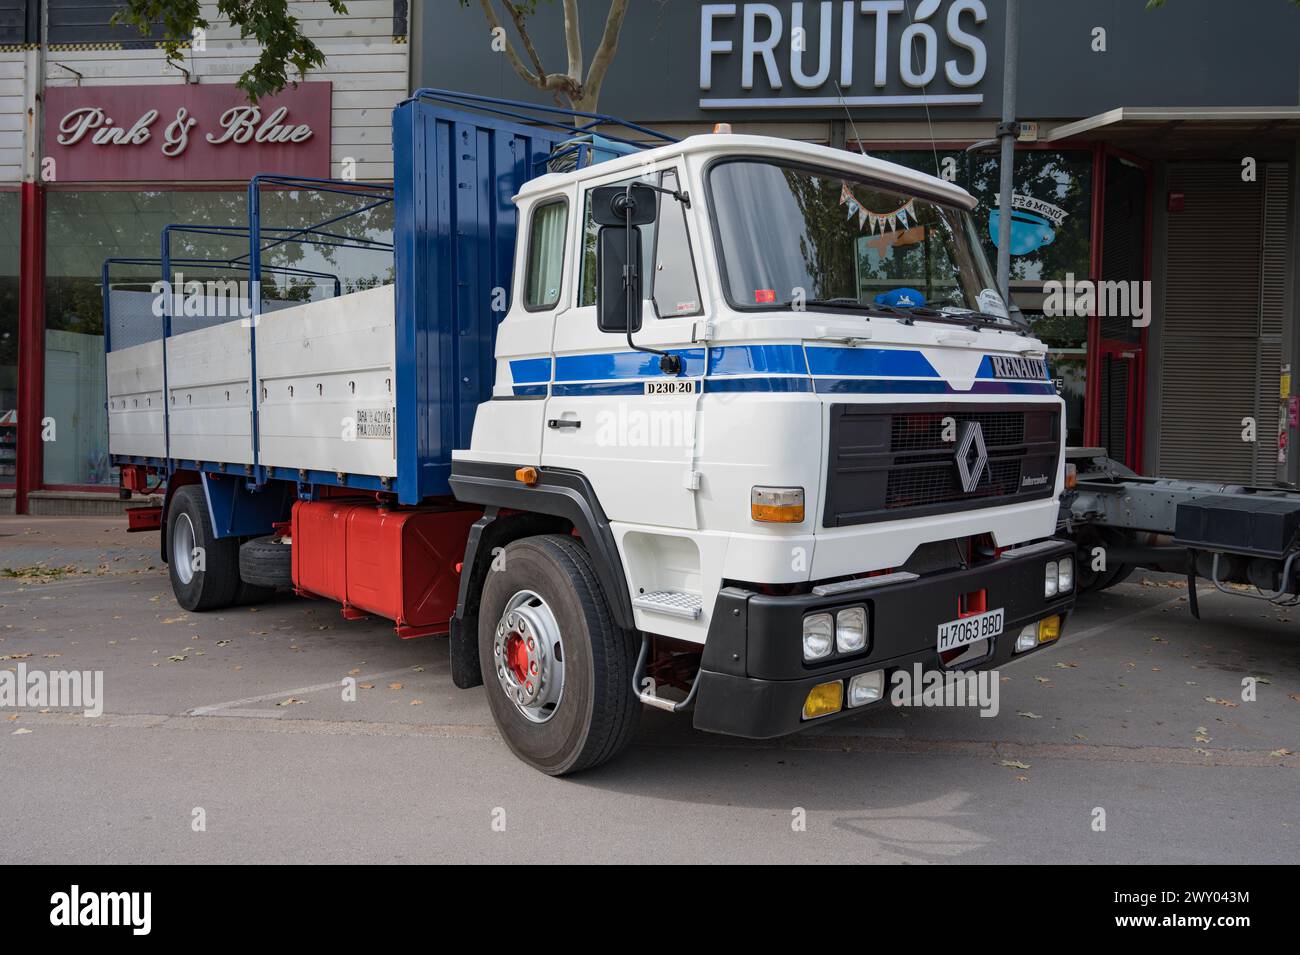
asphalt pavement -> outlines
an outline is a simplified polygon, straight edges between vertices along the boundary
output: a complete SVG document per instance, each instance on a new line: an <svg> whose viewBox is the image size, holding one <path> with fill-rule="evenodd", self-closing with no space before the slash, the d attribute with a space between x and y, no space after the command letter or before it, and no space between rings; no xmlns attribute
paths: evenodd
<svg viewBox="0 0 1300 955"><path fill-rule="evenodd" d="M694 732L685 718L647 710L634 746L616 762L574 778L549 779L514 759L494 730L482 688L458 691L450 682L444 639L400 640L384 620L344 621L334 604L286 596L259 607L191 615L174 604L155 534L127 534L120 519L0 517L0 669L103 671L103 716L39 707L0 707L0 863L479 862L1284 863L1300 859L1300 614L1201 586L1201 621L1190 617L1183 580L1141 573L1107 593L1083 598L1060 644L1000 671L998 716L984 719L974 708L889 707L777 741L751 742ZM344 700L345 677L356 680L355 701Z"/></svg>

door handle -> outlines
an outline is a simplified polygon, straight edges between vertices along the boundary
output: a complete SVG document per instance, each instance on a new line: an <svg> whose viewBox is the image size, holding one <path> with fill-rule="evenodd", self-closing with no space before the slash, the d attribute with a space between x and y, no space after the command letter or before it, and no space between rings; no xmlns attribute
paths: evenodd
<svg viewBox="0 0 1300 955"><path fill-rule="evenodd" d="M552 429L564 429L569 428L576 429L581 427L581 421L576 419L548 419L547 426Z"/></svg>

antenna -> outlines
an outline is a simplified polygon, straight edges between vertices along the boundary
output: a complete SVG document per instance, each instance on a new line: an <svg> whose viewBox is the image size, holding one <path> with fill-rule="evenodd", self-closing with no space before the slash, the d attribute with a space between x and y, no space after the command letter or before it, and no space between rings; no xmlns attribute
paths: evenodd
<svg viewBox="0 0 1300 955"><path fill-rule="evenodd" d="M864 157L868 155L862 145L862 141L848 107L841 88L836 79L835 85L840 102L840 104L844 110L860 152Z"/></svg>
<svg viewBox="0 0 1300 955"><path fill-rule="evenodd" d="M935 177L941 177L941 173L928 99L928 84L923 84L922 89L924 97L923 102L931 144L932 154L935 164ZM910 0L906 0L905 4L910 22L915 25ZM914 59L916 54L916 37L913 37L910 52Z"/></svg>

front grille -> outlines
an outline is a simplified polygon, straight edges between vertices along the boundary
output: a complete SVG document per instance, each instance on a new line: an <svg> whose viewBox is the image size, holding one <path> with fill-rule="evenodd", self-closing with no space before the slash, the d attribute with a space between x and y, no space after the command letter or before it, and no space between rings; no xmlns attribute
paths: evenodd
<svg viewBox="0 0 1300 955"><path fill-rule="evenodd" d="M890 411L877 405L845 404L832 406L824 525L842 526L901 517L940 513L1046 497L1053 494L1059 450L1059 407L1040 404L1006 405L994 411L971 410L969 405L947 403ZM965 449L965 474L957 462L957 453ZM983 467L978 466L980 438L986 455ZM978 479L968 491L965 481L977 472Z"/></svg>
<svg viewBox="0 0 1300 955"><path fill-rule="evenodd" d="M931 464L913 464L891 471L888 479L885 507L892 509L927 505L975 498L1013 495L1019 489L1021 469L1020 460L991 460L975 490L967 493L959 483L955 467L950 458L941 463Z"/></svg>
<svg viewBox="0 0 1300 955"><path fill-rule="evenodd" d="M1024 436L1024 412L997 411L993 412L963 413L958 417L936 412L897 413L891 416L891 452L932 450L939 451L951 451L955 437L944 436L950 420L953 431L960 422L979 421L987 444L1010 445L1021 443Z"/></svg>

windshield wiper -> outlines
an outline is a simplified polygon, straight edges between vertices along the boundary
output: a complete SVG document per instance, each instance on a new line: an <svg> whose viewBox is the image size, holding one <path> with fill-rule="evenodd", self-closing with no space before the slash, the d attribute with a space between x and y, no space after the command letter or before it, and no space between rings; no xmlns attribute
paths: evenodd
<svg viewBox="0 0 1300 955"><path fill-rule="evenodd" d="M952 317L931 308L920 306L906 308L878 303L865 303L850 297L823 298L805 300L805 305L852 308L886 317L895 318L906 324L912 324L915 318L931 319L943 321Z"/></svg>
<svg viewBox="0 0 1300 955"><path fill-rule="evenodd" d="M831 307L848 308L897 319L904 324L911 325L917 319L966 326L976 330L988 327L1009 327L1025 332L1028 328L1027 324L1018 323L1009 317L1004 318L990 313L968 310L957 313L947 312L924 306L909 307L905 308L877 303L865 303L851 297L805 299L805 305Z"/></svg>

